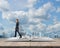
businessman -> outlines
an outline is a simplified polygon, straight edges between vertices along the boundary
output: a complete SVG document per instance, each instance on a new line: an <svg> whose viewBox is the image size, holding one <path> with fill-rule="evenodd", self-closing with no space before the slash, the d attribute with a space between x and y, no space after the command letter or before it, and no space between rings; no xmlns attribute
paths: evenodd
<svg viewBox="0 0 60 48"><path fill-rule="evenodd" d="M16 38L18 32L19 35L21 39L22 37L22 36L19 31L19 19L16 19L16 23L15 32L15 36Z"/></svg>

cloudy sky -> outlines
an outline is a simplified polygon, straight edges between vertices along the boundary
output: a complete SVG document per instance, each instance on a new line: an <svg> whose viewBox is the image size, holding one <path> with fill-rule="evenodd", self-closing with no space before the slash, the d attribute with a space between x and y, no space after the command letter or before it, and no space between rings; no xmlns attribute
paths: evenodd
<svg viewBox="0 0 60 48"><path fill-rule="evenodd" d="M29 33L32 32L46 32L44 33L51 32L60 32L60 0L0 0L0 34L3 32L7 32L8 33L12 31L14 32L15 25L16 19L17 17L19 19L20 25L21 26L23 26L21 27L25 30L24 31Z"/></svg>

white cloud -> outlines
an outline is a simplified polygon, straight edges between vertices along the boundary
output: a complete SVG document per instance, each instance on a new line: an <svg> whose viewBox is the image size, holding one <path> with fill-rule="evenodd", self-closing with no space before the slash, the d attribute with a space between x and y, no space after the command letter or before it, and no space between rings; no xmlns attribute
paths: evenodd
<svg viewBox="0 0 60 48"><path fill-rule="evenodd" d="M4 30L4 28L2 24L0 22L0 34L1 36Z"/></svg>
<svg viewBox="0 0 60 48"><path fill-rule="evenodd" d="M40 32L45 31L46 25L47 24L39 23L41 24L33 25L31 25L27 28L32 32Z"/></svg>
<svg viewBox="0 0 60 48"><path fill-rule="evenodd" d="M39 0L27 0L27 7L29 8L33 8L34 4Z"/></svg>
<svg viewBox="0 0 60 48"><path fill-rule="evenodd" d="M60 22L58 20L57 16L54 16L53 19L53 24L47 26L49 27L46 28L46 32L60 32Z"/></svg>
<svg viewBox="0 0 60 48"><path fill-rule="evenodd" d="M57 8L56 12L60 12L60 7L58 8Z"/></svg>
<svg viewBox="0 0 60 48"><path fill-rule="evenodd" d="M4 30L3 26L0 22L0 30Z"/></svg>
<svg viewBox="0 0 60 48"><path fill-rule="evenodd" d="M7 11L9 8L9 4L7 0L0 0L0 10L3 11Z"/></svg>
<svg viewBox="0 0 60 48"><path fill-rule="evenodd" d="M59 23L51 25L48 26L46 30L48 32L60 32L60 21Z"/></svg>
<svg viewBox="0 0 60 48"><path fill-rule="evenodd" d="M39 7L38 9L36 9L34 8L34 4L37 2L37 0L27 0L26 4L24 3L22 6L20 6L21 8L28 8L28 11L23 11L21 10L21 11L7 11L7 12L3 12L7 10L9 10L9 4L7 0L0 0L0 10L3 11L2 14L3 19L9 20L11 22L15 23L16 18L19 18L20 19L20 24L22 24L23 25L23 28L26 28L29 29L30 31L32 31L32 32L41 32L46 30L46 32L57 32L60 31L60 23L57 20L55 16L53 20L54 22L53 22L54 23L53 25L48 25L48 27L46 27L47 25L45 23L42 23L42 21L47 21L47 19L49 19L51 16L49 12L53 12L55 9L53 5L51 2L48 2ZM57 12L60 12L60 8L57 8ZM2 27L0 26L0 29L2 29ZM7 33L9 30L6 30ZM19 5L18 6L19 7ZM22 6L24 6L22 7ZM16 0L17 1L17 0ZM23 2L23 1L22 2ZM21 3L22 4L22 3ZM10 29L11 30L11 29ZM14 29L13 29L14 30Z"/></svg>
<svg viewBox="0 0 60 48"><path fill-rule="evenodd" d="M37 9L29 9L28 14L28 16L41 19L48 19L50 16L48 11L54 10L53 9L53 7L52 3L49 2L45 4L41 7Z"/></svg>
<svg viewBox="0 0 60 48"><path fill-rule="evenodd" d="M22 24L26 24L28 21L28 16L26 16L26 12L22 11L14 11L12 12L3 12L2 17L3 15L3 19L6 19L10 21L15 22L16 18L19 18L20 20L21 25Z"/></svg>
<svg viewBox="0 0 60 48"><path fill-rule="evenodd" d="M25 10L30 9L34 7L34 4L39 0L17 0L19 1L15 0L12 0L11 3L10 8L11 6L11 10L15 11L20 10Z"/></svg>
<svg viewBox="0 0 60 48"><path fill-rule="evenodd" d="M43 6L38 9L37 9L35 14L37 15L35 16L39 16L45 18L46 17L47 18L48 17L48 13L47 12L52 10L53 6L52 3L49 2L43 5Z"/></svg>
<svg viewBox="0 0 60 48"><path fill-rule="evenodd" d="M60 0L57 0L55 1L60 2Z"/></svg>
<svg viewBox="0 0 60 48"><path fill-rule="evenodd" d="M6 19L12 22L15 22L16 18L19 18L20 20L20 25L21 23L24 27L28 26L27 28L28 28L32 31L36 31L37 32L42 31L46 29L46 25L41 22L43 20L49 19L50 17L49 13L46 13L50 10L52 10L52 4L49 2L45 4L41 7L37 9L30 9L27 11L13 11L3 12L3 15L2 15L4 19ZM26 25L27 26L25 26L25 25Z"/></svg>
<svg viewBox="0 0 60 48"><path fill-rule="evenodd" d="M46 25L40 21L44 21L42 20L46 21L45 20L50 18L50 15L48 11L54 10L52 9L53 7L53 5L49 2L45 4L37 9L32 8L27 11L13 11L3 12L3 15L2 15L4 19L6 19L12 22L15 22L16 18L19 18L20 20L20 25L21 23L24 27L28 26L27 28L28 28L33 31L39 32L40 31L44 31L46 29ZM33 1L32 0L30 1L29 1L30 3L32 1L32 2L31 4L33 5L33 2L34 2L36 1ZM29 8L30 8L30 7L29 6ZM26 25L27 26L25 26L25 25Z"/></svg>
<svg viewBox="0 0 60 48"><path fill-rule="evenodd" d="M57 20L57 16L54 16L53 20L53 24L56 24L60 22Z"/></svg>
<svg viewBox="0 0 60 48"><path fill-rule="evenodd" d="M27 12L23 11L16 11L12 12L14 11L10 12L5 13L5 11L3 14L3 18L12 18L21 17L25 17L26 16L30 18L34 18L34 17L38 18L45 19L49 18L49 14L48 16L49 13L46 13L50 10L52 10L52 4L49 2L45 4L41 7L37 9L33 9L33 8L28 10ZM6 16L5 17L5 15L6 15Z"/></svg>

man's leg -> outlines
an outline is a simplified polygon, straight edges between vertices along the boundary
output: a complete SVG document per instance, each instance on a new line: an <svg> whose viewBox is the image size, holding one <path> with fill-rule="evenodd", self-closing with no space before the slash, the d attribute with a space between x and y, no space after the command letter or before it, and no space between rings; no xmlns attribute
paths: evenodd
<svg viewBox="0 0 60 48"><path fill-rule="evenodd" d="M15 31L15 38L17 34L17 31Z"/></svg>
<svg viewBox="0 0 60 48"><path fill-rule="evenodd" d="M21 39L22 37L22 36L19 32L18 30L18 33L20 37Z"/></svg>

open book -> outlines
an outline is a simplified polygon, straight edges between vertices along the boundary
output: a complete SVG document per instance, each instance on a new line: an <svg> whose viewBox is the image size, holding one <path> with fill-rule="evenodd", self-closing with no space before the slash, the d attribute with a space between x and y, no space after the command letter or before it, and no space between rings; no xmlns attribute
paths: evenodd
<svg viewBox="0 0 60 48"><path fill-rule="evenodd" d="M25 36L21 38L17 37L13 37L9 38L8 37L6 41L54 41L54 39L47 37L35 37L37 36L33 37Z"/></svg>

